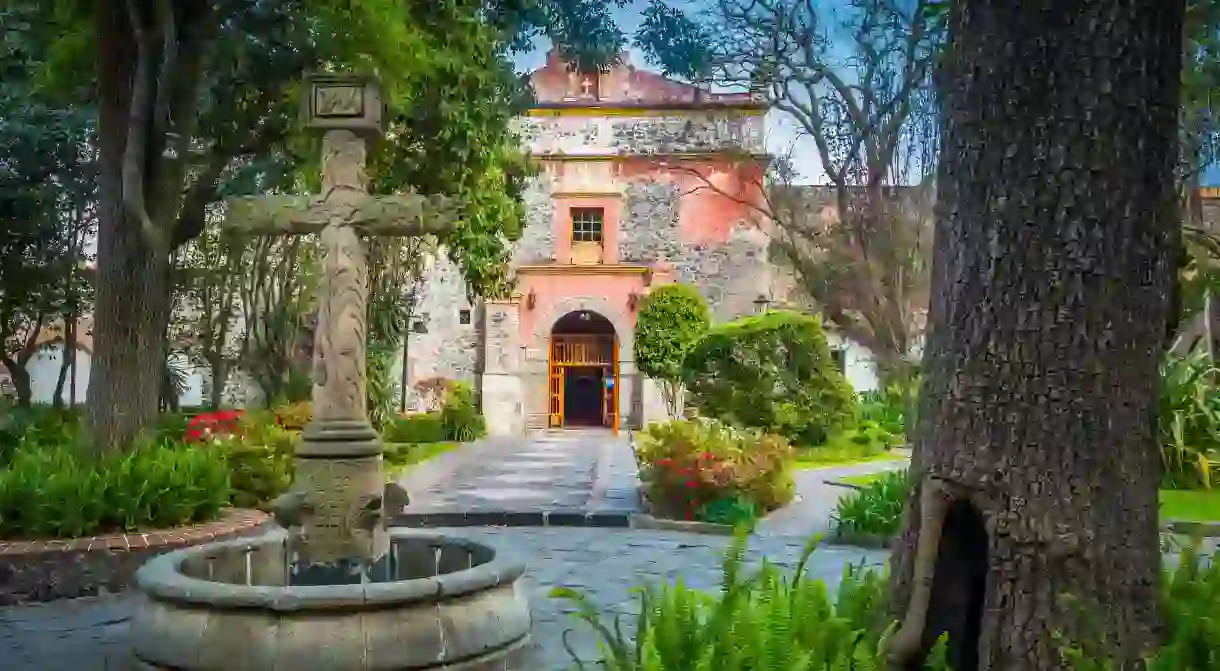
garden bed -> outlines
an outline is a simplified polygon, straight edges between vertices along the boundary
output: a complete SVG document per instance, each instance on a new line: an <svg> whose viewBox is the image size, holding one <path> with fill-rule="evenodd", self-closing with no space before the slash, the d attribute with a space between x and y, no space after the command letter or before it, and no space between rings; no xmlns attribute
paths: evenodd
<svg viewBox="0 0 1220 671"><path fill-rule="evenodd" d="M263 531L270 520L266 514L255 510L232 509L215 521L162 530L153 530L70 539L0 541L0 606L115 593L125 590L133 583L135 572L149 559L172 550L214 541L257 535Z"/></svg>

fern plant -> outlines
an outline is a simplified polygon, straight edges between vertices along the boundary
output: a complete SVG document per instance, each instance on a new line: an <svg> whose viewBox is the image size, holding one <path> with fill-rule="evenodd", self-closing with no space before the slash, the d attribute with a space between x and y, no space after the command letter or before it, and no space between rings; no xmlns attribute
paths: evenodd
<svg viewBox="0 0 1220 671"><path fill-rule="evenodd" d="M714 594L691 588L680 582L640 588L640 609L633 639L624 633L621 620L616 616L606 623L596 606L580 593L567 588L556 588L551 595L575 605L575 616L597 632L601 654L598 666L608 671L876 671L886 668L883 650L896 625L885 616L885 577L877 571L855 566L846 567L839 589L837 604L824 582L808 577L805 568L819 541L815 538L808 543L792 576L765 560L758 570L748 574L744 567L746 535L739 532L725 556L721 591ZM946 670L944 640L938 643L924 668L930 671ZM586 668L565 637L565 644L578 669Z"/></svg>

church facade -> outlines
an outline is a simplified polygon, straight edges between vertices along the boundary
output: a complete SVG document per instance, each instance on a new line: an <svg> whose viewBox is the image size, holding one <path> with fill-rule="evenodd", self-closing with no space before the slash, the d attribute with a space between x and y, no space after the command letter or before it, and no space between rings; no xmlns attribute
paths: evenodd
<svg viewBox="0 0 1220 671"><path fill-rule="evenodd" d="M408 346L408 378L411 384L432 377L466 380L477 386L491 433L505 435L553 427L600 426L615 429L637 427L665 416L658 388L636 369L632 338L639 303L653 288L676 281L698 287L718 322L757 311L774 297L774 275L767 257L768 237L753 205L761 202L766 106L748 94L714 94L623 64L604 72L575 73L552 52L544 67L530 75L538 104L519 121L519 132L540 169L525 193L526 223L513 255L517 291L509 300L468 302L460 271L445 259L436 259L425 275Z"/></svg>

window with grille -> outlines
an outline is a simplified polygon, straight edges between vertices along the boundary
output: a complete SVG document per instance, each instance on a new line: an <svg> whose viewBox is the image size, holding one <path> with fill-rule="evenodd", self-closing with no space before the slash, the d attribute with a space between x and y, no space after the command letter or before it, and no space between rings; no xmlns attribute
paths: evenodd
<svg viewBox="0 0 1220 671"><path fill-rule="evenodd" d="M572 242L580 242L602 243L603 238L604 213L602 208L571 208L572 226Z"/></svg>

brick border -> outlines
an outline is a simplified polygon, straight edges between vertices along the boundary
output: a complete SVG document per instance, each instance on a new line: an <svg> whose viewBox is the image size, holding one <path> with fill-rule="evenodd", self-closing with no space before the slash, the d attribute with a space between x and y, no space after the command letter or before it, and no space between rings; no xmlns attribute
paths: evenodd
<svg viewBox="0 0 1220 671"><path fill-rule="evenodd" d="M256 535L263 531L270 519L268 515L256 510L235 509L227 511L215 521L170 529L57 540L0 541L0 607L120 592L133 585L135 572L151 558L176 549L216 541Z"/></svg>

